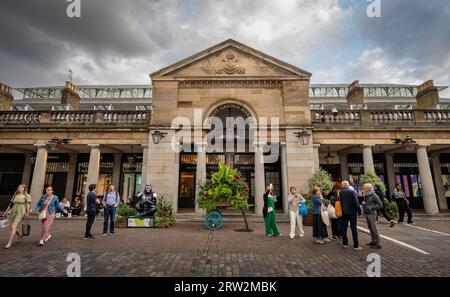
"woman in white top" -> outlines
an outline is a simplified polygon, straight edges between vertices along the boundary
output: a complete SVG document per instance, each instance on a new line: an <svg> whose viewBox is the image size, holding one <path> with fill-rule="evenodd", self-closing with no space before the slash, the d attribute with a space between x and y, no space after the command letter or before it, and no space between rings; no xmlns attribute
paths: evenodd
<svg viewBox="0 0 450 297"><path fill-rule="evenodd" d="M290 221L291 225L290 234L290 239L293 239L295 236L295 232L296 226L298 226L299 232L299 236L302 237L304 236L304 233L301 213L300 215L299 210L301 203L306 203L306 200L297 191L295 187L291 187L290 189L290 193L288 197L288 200L290 212Z"/></svg>

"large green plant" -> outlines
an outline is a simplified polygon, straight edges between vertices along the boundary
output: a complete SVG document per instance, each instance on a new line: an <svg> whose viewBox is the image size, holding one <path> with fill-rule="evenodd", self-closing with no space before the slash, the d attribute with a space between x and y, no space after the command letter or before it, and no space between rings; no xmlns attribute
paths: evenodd
<svg viewBox="0 0 450 297"><path fill-rule="evenodd" d="M164 200L164 196L162 196L158 201L156 206L157 210L156 216L154 224L158 227L169 227L175 225L176 221L176 219L174 215L173 214L173 207L171 202Z"/></svg>
<svg viewBox="0 0 450 297"><path fill-rule="evenodd" d="M375 189L378 185L383 193L386 191L386 187L381 178L374 173L369 173L361 176L361 182L364 184L369 183L373 185Z"/></svg>
<svg viewBox="0 0 450 297"><path fill-rule="evenodd" d="M326 171L322 169L318 170L320 171L315 172L309 181L310 188L312 188L316 186L320 188L321 190L322 195L325 196L329 194L333 188L334 184L334 183L330 174Z"/></svg>
<svg viewBox="0 0 450 297"><path fill-rule="evenodd" d="M126 218L135 216L136 214L137 216L137 211L133 208L125 204L120 204L117 208L117 214L118 216Z"/></svg>
<svg viewBox="0 0 450 297"><path fill-rule="evenodd" d="M245 212L249 208L248 197L249 187L244 177L237 169L233 169L225 164L219 163L218 172L213 173L210 180L207 181L199 186L199 191L197 194L197 201L200 208L210 211L217 209L221 205L229 204L234 208L240 210L243 216L247 230L249 230Z"/></svg>

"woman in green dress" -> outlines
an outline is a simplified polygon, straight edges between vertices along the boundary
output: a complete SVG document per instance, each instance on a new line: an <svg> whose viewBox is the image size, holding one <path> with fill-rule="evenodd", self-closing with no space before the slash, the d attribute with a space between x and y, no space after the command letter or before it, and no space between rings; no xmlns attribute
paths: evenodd
<svg viewBox="0 0 450 297"><path fill-rule="evenodd" d="M263 197L264 203L263 213L264 219L265 224L266 236L270 237L271 236L279 236L281 235L276 225L275 204L275 198L273 195L272 187L270 186L268 187L267 187L266 191Z"/></svg>
<svg viewBox="0 0 450 297"><path fill-rule="evenodd" d="M4 249L9 249L11 246L15 235L17 235L19 242L22 238L22 234L17 230L19 223L23 221L27 217L31 210L31 196L27 193L25 184L18 185L18 187L12 199L13 207L9 209L5 215L10 215L9 217L11 229L9 240Z"/></svg>

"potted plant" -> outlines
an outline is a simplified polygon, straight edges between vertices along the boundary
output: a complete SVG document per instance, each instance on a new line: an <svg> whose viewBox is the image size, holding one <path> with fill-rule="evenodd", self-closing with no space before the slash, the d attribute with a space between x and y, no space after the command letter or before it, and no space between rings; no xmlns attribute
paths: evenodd
<svg viewBox="0 0 450 297"><path fill-rule="evenodd" d="M116 223L116 227L121 228L125 228L129 217L132 217L136 215L137 213L137 211L133 208L128 205L124 204L120 204L117 209Z"/></svg>
<svg viewBox="0 0 450 297"><path fill-rule="evenodd" d="M364 184L369 183L373 185L375 187L379 187L384 194L386 190L386 187L384 183L379 176L374 173L370 173L363 175L361 178L361 182ZM396 203L389 201L387 198L383 198L384 200L385 207L386 211L390 216L394 218L398 218L398 209Z"/></svg>
<svg viewBox="0 0 450 297"><path fill-rule="evenodd" d="M199 207L206 210L208 213L213 212L218 212L219 207L230 206L241 211L245 225L245 229L240 229L235 231L244 231L248 232L252 231L249 227L245 212L249 207L248 203L249 189L248 185L245 179L237 169L233 169L225 164L219 163L219 168L218 172L213 173L211 179L202 184L197 195L197 199Z"/></svg>
<svg viewBox="0 0 450 297"><path fill-rule="evenodd" d="M171 202L167 201L164 200L163 196L157 203L157 210L154 223L154 226L158 228L167 228L175 225L176 223L176 219L174 215L173 214L173 207Z"/></svg>

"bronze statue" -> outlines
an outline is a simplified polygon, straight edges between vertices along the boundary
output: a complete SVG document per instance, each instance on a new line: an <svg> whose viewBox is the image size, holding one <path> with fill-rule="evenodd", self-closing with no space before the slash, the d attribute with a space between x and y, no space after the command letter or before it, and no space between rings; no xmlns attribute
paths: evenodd
<svg viewBox="0 0 450 297"><path fill-rule="evenodd" d="M143 193L139 193L137 197L137 203L135 204L135 208L138 212L139 216L144 217L150 216L154 216L157 210L156 206L157 202L157 194L152 191L152 186L150 185L146 185Z"/></svg>

